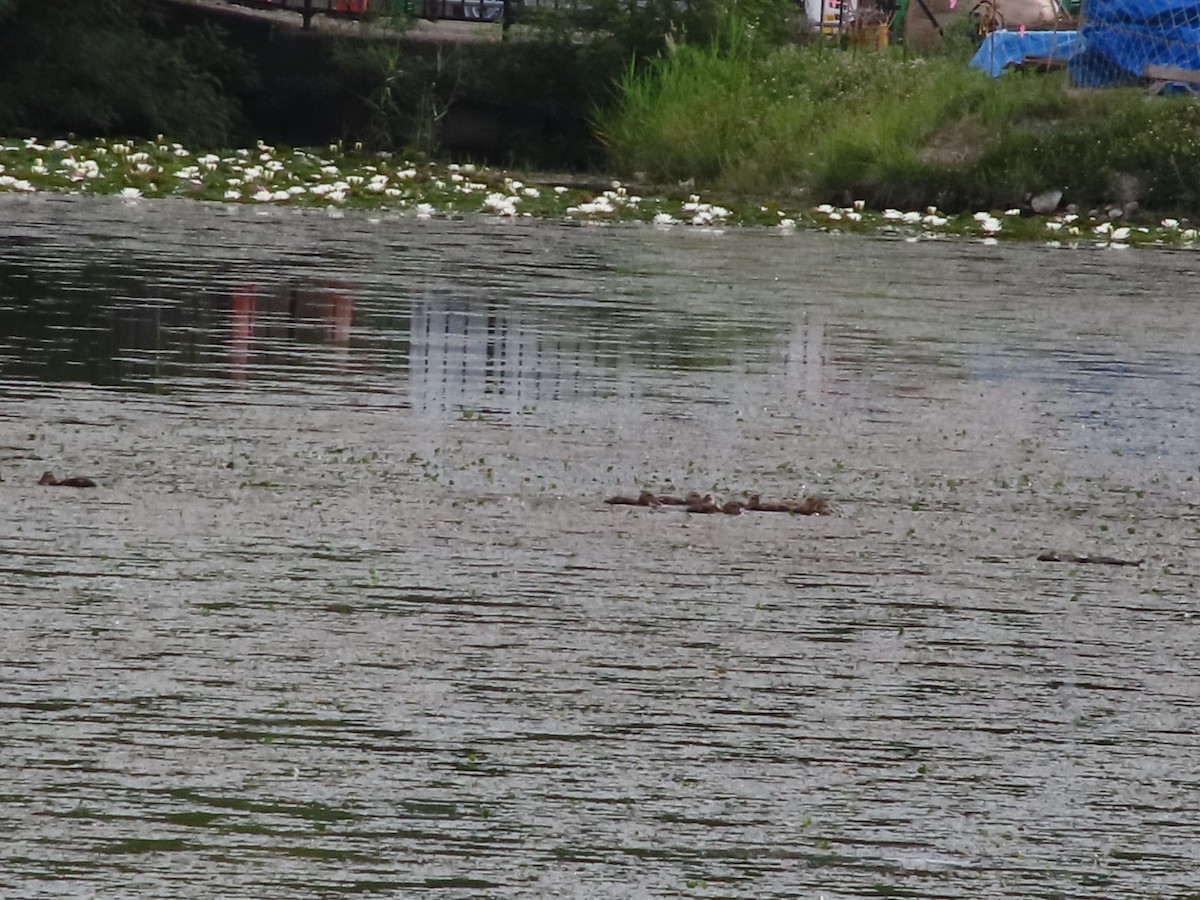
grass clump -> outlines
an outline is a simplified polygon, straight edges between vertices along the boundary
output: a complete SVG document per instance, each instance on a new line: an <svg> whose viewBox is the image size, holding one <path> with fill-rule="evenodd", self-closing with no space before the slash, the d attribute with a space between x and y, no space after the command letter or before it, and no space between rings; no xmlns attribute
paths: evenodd
<svg viewBox="0 0 1200 900"><path fill-rule="evenodd" d="M763 49L746 40L674 48L642 70L629 69L621 82L619 104L596 114L596 126L616 170L658 182L689 181L725 191L774 196L798 190L811 202L847 203L860 198L873 207L1007 208L1047 188L1063 189L1065 203L1088 205L1135 200L1154 210L1200 213L1200 107L1188 99L1150 98L1139 88L1072 91L1065 76L1012 73L994 80L951 55L913 57L895 49L879 52L816 43Z"/></svg>

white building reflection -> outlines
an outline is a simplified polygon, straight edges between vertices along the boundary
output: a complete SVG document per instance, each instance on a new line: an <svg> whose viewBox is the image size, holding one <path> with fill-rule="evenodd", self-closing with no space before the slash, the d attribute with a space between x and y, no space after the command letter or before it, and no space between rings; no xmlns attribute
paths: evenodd
<svg viewBox="0 0 1200 900"><path fill-rule="evenodd" d="M547 321L545 315L532 316L510 306L462 299L436 298L413 303L410 322L409 393L414 409L470 409L512 413L554 401L611 395L617 388L612 364L604 365L605 350L598 339L570 332Z"/></svg>
<svg viewBox="0 0 1200 900"><path fill-rule="evenodd" d="M554 321L544 309L526 310L488 301L448 297L428 297L413 304L410 323L409 394L413 409L515 413L555 402L585 398L632 397L646 387L646 368L677 366L680 352L693 352L711 361L702 368L721 367L713 352L732 353L728 341L719 343L713 333L697 334L696 343L681 351L664 343L656 347L654 334L643 330L630 334L628 325L608 332L603 323L585 324L564 319ZM808 323L795 325L787 342L768 366L782 365L788 391L815 403L826 386L825 325ZM762 353L771 354L771 347L743 346L726 359L736 369L749 370L748 356L760 361L751 368L762 372Z"/></svg>

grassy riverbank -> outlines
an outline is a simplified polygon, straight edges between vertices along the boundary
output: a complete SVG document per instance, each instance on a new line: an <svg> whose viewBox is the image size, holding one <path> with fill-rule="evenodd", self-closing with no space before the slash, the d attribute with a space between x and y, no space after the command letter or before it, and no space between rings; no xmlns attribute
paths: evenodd
<svg viewBox="0 0 1200 900"><path fill-rule="evenodd" d="M627 72L617 106L598 112L596 124L615 171L666 183L689 179L722 191L777 196L795 190L814 202L846 203L857 197L875 208L936 206L957 211L1018 206L1032 194L1062 189L1062 202L1083 210L1136 203L1159 214L1200 216L1200 109L1191 98L1149 97L1144 89L1073 90L1063 74L1010 73L997 80L967 67L965 53L913 57L895 49L886 52L843 50L821 45L762 47L747 41L728 48L681 46L644 69Z"/></svg>
<svg viewBox="0 0 1200 900"><path fill-rule="evenodd" d="M114 196L133 204L168 197L272 207L316 207L338 217L348 209L371 210L426 218L478 214L507 219L535 217L589 224L639 220L660 227L767 226L786 232L805 227L841 231L887 231L914 240L961 236L991 241L1003 237L1119 247L1140 244L1194 247L1200 244L1200 233L1186 220L1166 218L1141 225L1114 224L1107 216L1069 213L1029 217L1019 208L947 213L934 206L904 210L896 207L873 208L861 197L840 205L807 203L793 196L773 200L749 199L743 194L676 189L652 192L614 181L553 180L472 165L435 164L386 153L369 154L332 145L319 152L262 145L225 153L196 153L178 143L162 140L140 143L126 141L40 142L33 138L0 142L0 192L33 198L49 193Z"/></svg>

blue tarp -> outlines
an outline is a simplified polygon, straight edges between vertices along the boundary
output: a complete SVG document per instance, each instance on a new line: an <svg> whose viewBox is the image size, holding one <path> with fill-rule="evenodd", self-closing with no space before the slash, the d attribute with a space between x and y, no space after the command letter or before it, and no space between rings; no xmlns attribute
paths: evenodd
<svg viewBox="0 0 1200 900"><path fill-rule="evenodd" d="M998 30L987 35L970 63L973 67L981 69L998 78L1008 65L1022 63L1027 56L1043 57L1067 61L1076 42L1077 31L1028 31L1024 33L1002 30Z"/></svg>
<svg viewBox="0 0 1200 900"><path fill-rule="evenodd" d="M1079 86L1093 87L1119 83L1142 77L1148 64L1163 65L1200 71L1200 0L1086 0L1084 11L1084 23L1080 31L1079 49L1068 64L1073 80Z"/></svg>

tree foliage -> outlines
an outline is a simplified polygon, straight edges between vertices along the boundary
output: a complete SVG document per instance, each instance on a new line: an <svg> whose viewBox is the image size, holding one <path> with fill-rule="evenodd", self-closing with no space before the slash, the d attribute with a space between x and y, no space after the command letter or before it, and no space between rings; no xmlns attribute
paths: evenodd
<svg viewBox="0 0 1200 900"><path fill-rule="evenodd" d="M232 92L252 78L250 66L227 48L214 28L206 27L171 28L154 5L143 0L0 0L0 133L51 135L71 132L98 136L167 134L177 139L209 145L228 144L240 130L240 113Z"/></svg>

